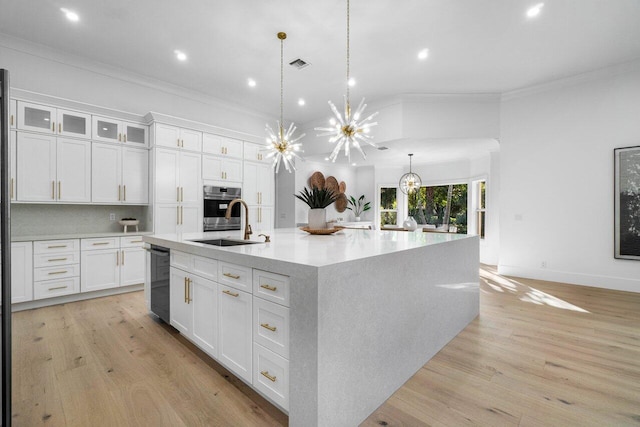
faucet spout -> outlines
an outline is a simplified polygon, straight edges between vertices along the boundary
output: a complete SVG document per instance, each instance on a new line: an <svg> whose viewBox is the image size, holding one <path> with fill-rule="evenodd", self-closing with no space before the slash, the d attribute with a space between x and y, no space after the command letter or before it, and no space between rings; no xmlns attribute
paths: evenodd
<svg viewBox="0 0 640 427"><path fill-rule="evenodd" d="M245 210L245 224L244 235L243 240L249 240L252 233L251 227L249 223L249 211L248 206L244 200L240 199L233 199L229 204L225 213L225 217L228 221L231 216L232 208L236 203L240 203L244 206Z"/></svg>

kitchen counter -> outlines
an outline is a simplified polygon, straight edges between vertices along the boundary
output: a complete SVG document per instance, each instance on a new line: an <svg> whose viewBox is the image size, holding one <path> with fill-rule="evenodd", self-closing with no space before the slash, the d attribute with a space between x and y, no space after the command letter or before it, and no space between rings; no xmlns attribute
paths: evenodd
<svg viewBox="0 0 640 427"><path fill-rule="evenodd" d="M95 238L118 237L136 236L145 235L151 235L153 232L144 231L139 232L130 232L126 233L122 232L112 232L90 233L71 233L63 234L29 235L19 235L17 236L12 234L11 238L11 242L37 241L46 240L57 240L76 239Z"/></svg>
<svg viewBox="0 0 640 427"><path fill-rule="evenodd" d="M240 232L225 232L143 236L145 242L184 252L287 276L290 281L289 421L291 426L357 426L479 314L479 240L477 236L431 233L402 233L380 230L346 229L331 235L310 235L298 229L276 229L271 235L271 242L229 247L216 247L190 241L220 237L241 238ZM253 235L252 239L262 242L264 238Z"/></svg>

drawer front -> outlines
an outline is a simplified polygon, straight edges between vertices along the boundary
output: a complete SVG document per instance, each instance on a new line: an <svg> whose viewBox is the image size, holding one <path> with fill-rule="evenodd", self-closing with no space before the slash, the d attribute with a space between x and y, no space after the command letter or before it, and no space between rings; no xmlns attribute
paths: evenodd
<svg viewBox="0 0 640 427"><path fill-rule="evenodd" d="M179 268L185 271L189 271L191 262L191 255L186 253L172 250L170 253L170 263L171 267Z"/></svg>
<svg viewBox="0 0 640 427"><path fill-rule="evenodd" d="M260 297L279 304L289 307L290 301L290 284L289 277L277 274L254 269L253 272L253 294Z"/></svg>
<svg viewBox="0 0 640 427"><path fill-rule="evenodd" d="M263 300L254 296L253 301L253 341L285 358L289 359L289 309L280 305Z"/></svg>
<svg viewBox="0 0 640 427"><path fill-rule="evenodd" d="M78 293L80 289L80 281L79 277L71 277L71 278L34 282L34 298L35 300L48 298L65 295L74 294Z"/></svg>
<svg viewBox="0 0 640 427"><path fill-rule="evenodd" d="M142 236L128 236L126 237L121 237L120 240L120 247L122 248L137 247L143 247L143 243Z"/></svg>
<svg viewBox="0 0 640 427"><path fill-rule="evenodd" d="M80 256L79 252L70 252L72 253L49 254L42 254L34 255L34 268L55 266L72 264L76 264L80 263Z"/></svg>
<svg viewBox="0 0 640 427"><path fill-rule="evenodd" d="M79 239L71 239L69 240L59 240L37 241L34 242L34 254L43 254L66 253L79 251L80 247L80 243Z"/></svg>
<svg viewBox="0 0 640 427"><path fill-rule="evenodd" d="M253 348L253 365L254 369L253 374L253 386L278 405L287 411L289 408L289 361L274 353L258 344L254 343Z"/></svg>
<svg viewBox="0 0 640 427"><path fill-rule="evenodd" d="M247 292L252 293L252 288L251 284L252 280L252 270L251 268L225 262L219 261L218 276L218 282Z"/></svg>
<svg viewBox="0 0 640 427"><path fill-rule="evenodd" d="M60 279L65 278L76 277L80 276L80 264L74 264L72 265L68 265L53 267L34 268L34 281L38 281Z"/></svg>
<svg viewBox="0 0 640 427"><path fill-rule="evenodd" d="M217 281L218 275L218 261L213 259L192 255L191 258L192 267L190 271L194 274L213 281Z"/></svg>
<svg viewBox="0 0 640 427"><path fill-rule="evenodd" d="M98 250L119 248L119 237L111 237L109 238L81 239L81 247L82 251Z"/></svg>

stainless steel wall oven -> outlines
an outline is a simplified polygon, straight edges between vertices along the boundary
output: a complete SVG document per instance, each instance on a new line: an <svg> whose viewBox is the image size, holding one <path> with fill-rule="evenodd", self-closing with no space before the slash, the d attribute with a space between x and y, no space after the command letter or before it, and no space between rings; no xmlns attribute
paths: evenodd
<svg viewBox="0 0 640 427"><path fill-rule="evenodd" d="M237 204L233 206L230 220L225 220L225 214L229 204L234 199L241 198L241 189L232 187L204 186L203 190L204 200L204 214L203 231L240 230L241 226L241 205Z"/></svg>

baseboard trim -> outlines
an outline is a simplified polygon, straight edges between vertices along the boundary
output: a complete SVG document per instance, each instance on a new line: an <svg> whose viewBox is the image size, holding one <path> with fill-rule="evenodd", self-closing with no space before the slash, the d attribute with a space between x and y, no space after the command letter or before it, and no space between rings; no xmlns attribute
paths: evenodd
<svg viewBox="0 0 640 427"><path fill-rule="evenodd" d="M15 312L44 307L53 305L62 304L79 301L114 295L142 290L144 289L144 284L133 285L85 293L80 293L45 299L24 302L11 305L11 311Z"/></svg>

